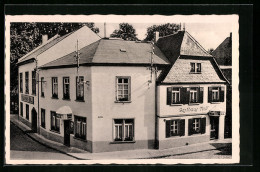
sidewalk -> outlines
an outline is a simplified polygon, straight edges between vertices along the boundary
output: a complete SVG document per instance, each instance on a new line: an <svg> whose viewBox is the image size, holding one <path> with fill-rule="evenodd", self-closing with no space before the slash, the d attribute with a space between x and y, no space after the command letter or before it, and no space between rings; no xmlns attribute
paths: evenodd
<svg viewBox="0 0 260 172"><path fill-rule="evenodd" d="M68 155L77 159L91 159L95 160L100 159L135 159L162 158L171 156L175 156L200 152L210 151L222 148L227 146L231 144L231 139L219 140L214 140L206 143L202 143L196 144L175 148L161 150L151 149L132 150L122 151L109 152L95 153L91 153L77 148L64 146L63 144L51 141L36 133L30 133L30 128L18 120L18 115L10 115L11 122L17 126L22 130L30 137L34 140L44 145L60 152Z"/></svg>

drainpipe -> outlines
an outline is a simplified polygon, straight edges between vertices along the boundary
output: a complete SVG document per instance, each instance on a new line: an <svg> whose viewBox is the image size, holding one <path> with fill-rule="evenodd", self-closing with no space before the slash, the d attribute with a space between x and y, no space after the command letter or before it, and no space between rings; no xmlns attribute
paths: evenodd
<svg viewBox="0 0 260 172"><path fill-rule="evenodd" d="M40 84L39 77L38 63L37 56L35 60L36 62L36 67L37 79L36 83L37 81L37 85L38 89L37 87L38 96L37 94L38 103L38 107L37 122L37 133L40 134L40 128L39 117L40 113L39 108L39 82Z"/></svg>
<svg viewBox="0 0 260 172"><path fill-rule="evenodd" d="M158 122L157 119L158 121L157 114L157 66L155 66L155 148L157 149L159 148L158 135L158 125L157 127Z"/></svg>

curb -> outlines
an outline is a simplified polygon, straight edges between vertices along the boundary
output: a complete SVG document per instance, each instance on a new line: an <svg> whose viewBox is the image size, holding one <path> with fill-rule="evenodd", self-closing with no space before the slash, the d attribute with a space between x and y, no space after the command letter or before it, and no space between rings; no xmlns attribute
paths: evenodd
<svg viewBox="0 0 260 172"><path fill-rule="evenodd" d="M88 160L86 159L79 158L70 154L69 154L66 152L50 146L34 138L34 137L27 133L16 124L12 121L9 121L19 129L30 138L36 142L46 147L56 151L60 153L65 154L68 156L69 156L78 160Z"/></svg>

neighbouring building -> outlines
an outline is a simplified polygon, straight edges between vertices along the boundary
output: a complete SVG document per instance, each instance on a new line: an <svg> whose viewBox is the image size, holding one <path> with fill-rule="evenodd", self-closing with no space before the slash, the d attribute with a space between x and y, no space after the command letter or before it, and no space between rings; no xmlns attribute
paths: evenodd
<svg viewBox="0 0 260 172"><path fill-rule="evenodd" d="M227 79L227 80L231 83L227 85L227 108L226 108L225 135L227 137L231 137L232 135L232 33L230 33L230 36L225 39L212 53L212 54L215 58L222 72Z"/></svg>
<svg viewBox="0 0 260 172"><path fill-rule="evenodd" d="M98 152L156 148L163 149L201 142L206 142L211 138L224 139L224 122L226 107L226 89L227 81L221 72L213 57L204 50L194 38L187 31L180 31L169 36L158 38L158 33L155 44L137 41L127 41L119 39L101 38L85 26L78 30L62 37L57 36L48 40L39 47L19 60L19 101L20 105L19 112L21 121L46 138L71 146L76 147L92 152ZM75 44L79 47L75 52Z"/></svg>

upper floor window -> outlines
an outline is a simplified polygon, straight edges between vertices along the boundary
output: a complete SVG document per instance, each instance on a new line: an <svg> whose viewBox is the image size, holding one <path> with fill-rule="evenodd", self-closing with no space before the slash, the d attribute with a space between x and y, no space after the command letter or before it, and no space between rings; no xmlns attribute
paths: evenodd
<svg viewBox="0 0 260 172"><path fill-rule="evenodd" d="M23 93L23 73L20 73L20 93Z"/></svg>
<svg viewBox="0 0 260 172"><path fill-rule="evenodd" d="M76 100L84 100L84 77L82 76L78 76L80 77L76 77Z"/></svg>
<svg viewBox="0 0 260 172"><path fill-rule="evenodd" d="M44 129L45 127L45 109L41 109L41 125Z"/></svg>
<svg viewBox="0 0 260 172"><path fill-rule="evenodd" d="M30 105L26 104L26 119L29 120L29 106Z"/></svg>
<svg viewBox="0 0 260 172"><path fill-rule="evenodd" d="M53 77L52 80L52 97L54 98L58 98L58 78L57 77Z"/></svg>
<svg viewBox="0 0 260 172"><path fill-rule="evenodd" d="M36 95L36 71L32 71L32 94Z"/></svg>
<svg viewBox="0 0 260 172"><path fill-rule="evenodd" d="M29 72L25 72L25 93L28 94L29 94Z"/></svg>
<svg viewBox="0 0 260 172"><path fill-rule="evenodd" d="M167 120L166 123L166 139L167 137L176 136L184 136L185 134L185 121L184 119L182 120Z"/></svg>
<svg viewBox="0 0 260 172"><path fill-rule="evenodd" d="M44 77L41 77L41 96L44 97L45 96L44 93Z"/></svg>
<svg viewBox="0 0 260 172"><path fill-rule="evenodd" d="M117 92L116 97L116 101L130 101L130 77L117 77L116 82L117 82L116 85L116 91L117 89L116 94Z"/></svg>
<svg viewBox="0 0 260 172"><path fill-rule="evenodd" d="M197 63L191 62L193 63L189 63L191 64L191 68L190 73L201 73L201 63Z"/></svg>
<svg viewBox="0 0 260 172"><path fill-rule="evenodd" d="M220 87L209 87L208 90L208 102L224 102L225 88L226 87L222 86Z"/></svg>
<svg viewBox="0 0 260 172"><path fill-rule="evenodd" d="M63 99L70 99L70 82L69 77L64 77L63 80Z"/></svg>
<svg viewBox="0 0 260 172"><path fill-rule="evenodd" d="M74 125L75 133L75 137L80 138L86 140L86 118L84 117L74 116L75 126Z"/></svg>
<svg viewBox="0 0 260 172"><path fill-rule="evenodd" d="M189 102L192 103L198 103L198 88L196 87L192 88L190 88L190 97Z"/></svg>
<svg viewBox="0 0 260 172"><path fill-rule="evenodd" d="M23 104L24 103L20 102L20 115L23 116Z"/></svg>
<svg viewBox="0 0 260 172"><path fill-rule="evenodd" d="M134 119L114 119L114 141L133 141L134 137Z"/></svg>
<svg viewBox="0 0 260 172"><path fill-rule="evenodd" d="M180 103L180 88L173 88L172 93L172 104L176 104Z"/></svg>

